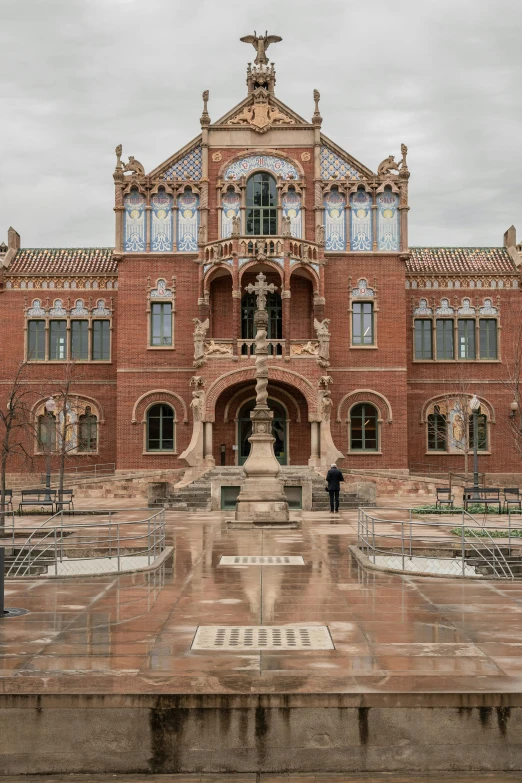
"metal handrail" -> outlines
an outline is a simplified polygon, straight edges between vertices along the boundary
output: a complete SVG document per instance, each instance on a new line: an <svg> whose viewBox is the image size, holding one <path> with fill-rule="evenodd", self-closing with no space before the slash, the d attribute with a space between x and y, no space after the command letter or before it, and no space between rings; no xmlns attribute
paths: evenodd
<svg viewBox="0 0 522 783"><path fill-rule="evenodd" d="M387 518L387 516L378 516L361 507L358 511L357 545L375 565L377 555L390 555L390 547L379 546L379 536L399 542L398 552L392 553L402 557L402 570L405 570L405 560L412 558L414 552L413 543L415 530L421 529L446 527L449 522L412 519L416 508L394 508L393 511L408 511L408 518ZM511 579L515 578L510 565L499 544L485 527L469 512L461 510L461 561L462 575L465 576L466 560L466 549L470 549L477 556L490 566L497 577ZM432 544L444 545L455 542L454 534L449 538L434 537L424 534L416 539ZM379 532L379 525L400 525L400 533L389 529L384 533ZM470 525L466 528L465 519L470 519L481 532L480 537ZM512 522L509 518L509 548L511 543ZM416 557L425 558L430 556L415 553ZM446 560L449 558L437 557L438 560ZM480 541L481 547L475 544ZM382 509L389 512L390 508ZM450 523L453 529L455 523ZM405 533L408 525L409 531Z"/></svg>
<svg viewBox="0 0 522 783"><path fill-rule="evenodd" d="M109 559L115 556L120 570L122 544L132 541L147 540L147 546L142 550L136 550L133 555L147 555L148 565L166 546L165 510L161 508L143 519L113 522L112 516L116 513L142 511L146 509L131 509L100 511L99 514L109 514L108 522L79 523L63 525L63 511L59 512L36 528L21 548L10 567L6 576L11 577L24 576L32 566L52 551L53 555L55 574L58 575L58 563L63 561L67 546L67 541L75 532L79 533L71 541L72 548L77 549L88 544L92 548L102 545L107 550ZM36 532L58 515L61 515L61 524L49 528L43 537L33 541ZM98 530L106 530L109 535L83 538L82 532L94 529ZM125 527L132 526L146 525L146 532L125 534ZM89 561L93 557L71 557L67 561Z"/></svg>

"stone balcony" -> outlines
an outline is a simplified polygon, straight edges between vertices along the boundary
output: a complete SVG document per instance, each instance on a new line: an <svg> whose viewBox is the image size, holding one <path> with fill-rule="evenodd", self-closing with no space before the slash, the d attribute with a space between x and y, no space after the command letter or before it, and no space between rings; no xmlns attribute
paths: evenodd
<svg viewBox="0 0 522 783"><path fill-rule="evenodd" d="M270 236L266 237L252 236L233 236L228 238L200 245L199 252L199 259L205 264L223 261L230 261L236 256L242 259L254 259L263 260L267 258L278 258L283 259L286 255L292 259L312 264L324 264L324 248L321 244L288 236Z"/></svg>
<svg viewBox="0 0 522 783"><path fill-rule="evenodd" d="M248 359L255 356L255 339L237 338L206 338L205 343L205 359L228 359L235 357L242 359ZM304 338L291 340L279 339L268 339L268 354L270 358L301 359L317 359L319 354L319 344L317 340Z"/></svg>

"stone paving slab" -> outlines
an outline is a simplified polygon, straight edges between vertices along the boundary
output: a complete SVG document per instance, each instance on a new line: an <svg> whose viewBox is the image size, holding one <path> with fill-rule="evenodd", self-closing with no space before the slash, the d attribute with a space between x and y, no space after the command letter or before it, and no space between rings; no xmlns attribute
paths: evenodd
<svg viewBox="0 0 522 783"><path fill-rule="evenodd" d="M155 774L139 775L90 775L72 774L68 775L8 776L0 776L0 783L385 783L467 783L510 783L520 780L520 772L436 772L428 774L398 774L392 773L318 774L280 775L251 773L247 774L187 774L159 775Z"/></svg>
<svg viewBox="0 0 522 783"><path fill-rule="evenodd" d="M227 530L220 513L171 512L167 513L168 541L175 547L172 568L164 567L156 573L52 580L31 577L6 580L6 605L29 609L28 615L0 621L0 693L297 693L375 694L432 693L519 694L522 690L522 582L470 581L380 573L366 570L353 558L348 547L356 540L357 512L343 512L337 519L325 513L303 513L299 530ZM190 649L198 626L215 625L328 625L335 650L243 651L199 651ZM218 566L222 556L256 555L304 556L305 566Z"/></svg>

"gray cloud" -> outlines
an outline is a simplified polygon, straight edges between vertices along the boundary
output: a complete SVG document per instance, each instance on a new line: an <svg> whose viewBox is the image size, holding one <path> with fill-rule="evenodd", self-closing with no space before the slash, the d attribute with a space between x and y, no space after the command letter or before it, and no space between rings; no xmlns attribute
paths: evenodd
<svg viewBox="0 0 522 783"><path fill-rule="evenodd" d="M2 0L0 99L1 112L0 239L11 223L21 233L24 246L111 246L114 226L112 175L116 143L151 170L198 134L202 89L211 89L210 114L215 120L245 96L245 66L255 53L237 40L241 35L267 28L285 39L269 51L277 66L276 95L306 118L313 112L312 88L320 89L324 132L371 169L405 142L410 148L410 242L414 245L497 245L511 222L522 228L521 108L522 60L520 42L521 0L375 0L365 3L347 0L265 0L262 8L251 0L182 2L171 0Z"/></svg>

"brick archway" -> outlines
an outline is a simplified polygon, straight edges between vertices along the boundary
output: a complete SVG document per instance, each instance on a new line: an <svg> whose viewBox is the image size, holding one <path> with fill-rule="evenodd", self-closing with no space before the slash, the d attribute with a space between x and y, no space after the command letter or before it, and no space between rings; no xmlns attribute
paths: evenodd
<svg viewBox="0 0 522 783"><path fill-rule="evenodd" d="M297 388L302 394L306 400L308 408L308 416L310 422L318 419L317 391L311 382L296 372L269 364L269 381L280 382ZM206 395L205 420L211 422L215 422L215 410L217 401L221 394L229 387L241 383L251 383L254 379L254 367L249 367L231 371L222 375L211 384Z"/></svg>

